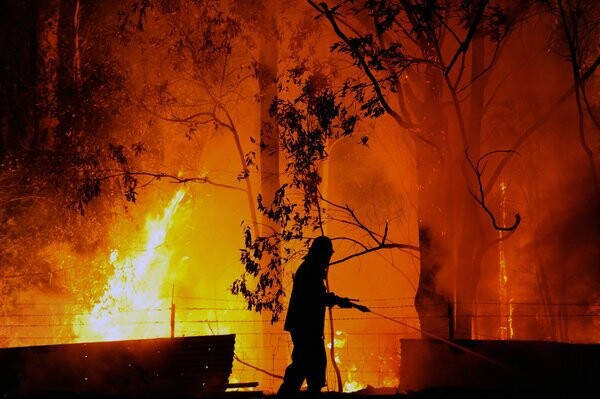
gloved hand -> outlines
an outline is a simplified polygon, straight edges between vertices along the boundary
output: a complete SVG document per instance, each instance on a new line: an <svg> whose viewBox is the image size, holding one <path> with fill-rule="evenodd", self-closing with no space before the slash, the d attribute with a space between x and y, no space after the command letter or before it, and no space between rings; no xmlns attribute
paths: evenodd
<svg viewBox="0 0 600 399"><path fill-rule="evenodd" d="M350 300L349 298L340 297L336 297L336 304L341 308L350 308L354 306L354 305Z"/></svg>
<svg viewBox="0 0 600 399"><path fill-rule="evenodd" d="M336 295L336 304L341 308L355 308L361 311L362 312L370 312L369 308L363 305L360 305L354 302L352 302L353 300L349 298L341 297L337 297Z"/></svg>

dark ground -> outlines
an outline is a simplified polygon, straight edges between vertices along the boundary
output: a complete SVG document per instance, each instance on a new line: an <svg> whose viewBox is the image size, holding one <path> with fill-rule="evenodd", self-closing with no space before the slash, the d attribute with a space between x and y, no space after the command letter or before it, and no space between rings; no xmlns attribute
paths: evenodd
<svg viewBox="0 0 600 399"><path fill-rule="evenodd" d="M390 392L390 390L365 392L343 393L325 392L321 394L320 399L438 399L447 398L470 399L496 399L519 398L567 399L600 398L600 392L597 390L558 387L552 388L533 388L529 387L525 389L513 388L506 388L493 390L489 389L476 389L460 387L431 388L414 392L400 393ZM223 399L279 399L275 394L264 394L260 392L231 392L214 398ZM302 392L299 396L289 399L314 399Z"/></svg>
<svg viewBox="0 0 600 399"><path fill-rule="evenodd" d="M545 387L536 389L529 387L525 389L514 388L490 389L482 389L459 387L449 387L431 388L413 392L394 392L388 389L378 390L377 389L352 393L323 392L318 398L302 392L298 396L283 399L444 399L448 398L467 399L495 399L524 398L533 399L537 398L550 399L575 399L600 398L600 389L589 389L567 388L558 386L554 388ZM2 399L133 399L280 399L274 394L266 394L260 391L251 392L228 392L216 394L208 394L192 396L166 395L145 395L141 396L119 395L79 395L71 393L54 393L42 395L12 396L2 395Z"/></svg>

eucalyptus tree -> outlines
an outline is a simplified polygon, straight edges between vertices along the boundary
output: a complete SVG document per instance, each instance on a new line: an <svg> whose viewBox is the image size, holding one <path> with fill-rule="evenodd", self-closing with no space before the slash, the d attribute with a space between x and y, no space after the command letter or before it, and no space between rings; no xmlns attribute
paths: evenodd
<svg viewBox="0 0 600 399"><path fill-rule="evenodd" d="M477 286L481 259L489 240L482 237L492 233L482 217L490 216L494 228L512 230L518 226L519 217L509 226L499 226L483 195L475 194L483 181L469 158L479 159L490 155L481 152L481 122L485 92L485 76L494 65L511 30L525 7L518 2L513 10L505 9L488 1L469 2L351 1L332 4L309 1L319 18L328 22L337 40L332 49L351 58L358 72L357 77L348 79L347 94L362 103L362 118L376 118L386 114L396 123L398 134L407 136L415 154L416 162L419 234L420 276L415 302L424 335L447 336L449 328L448 306L455 302L457 322L456 330L463 336L469 336L474 295ZM468 111L464 104L464 93L470 96ZM485 46L491 46L492 50L486 52ZM481 213L479 208L486 210L487 215ZM453 112L448 113L446 103ZM473 241L473 237L483 238Z"/></svg>

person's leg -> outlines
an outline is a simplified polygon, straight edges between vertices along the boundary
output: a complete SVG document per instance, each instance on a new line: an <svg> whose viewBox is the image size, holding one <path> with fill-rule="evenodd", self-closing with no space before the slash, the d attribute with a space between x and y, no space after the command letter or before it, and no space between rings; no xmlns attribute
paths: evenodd
<svg viewBox="0 0 600 399"><path fill-rule="evenodd" d="M308 391L312 393L316 393L320 392L322 387L326 386L326 355L324 341L322 337L317 337L319 338L312 339L310 345L310 350L307 350L307 353L310 353L310 359L306 377L308 386Z"/></svg>
<svg viewBox="0 0 600 399"><path fill-rule="evenodd" d="M292 334L293 347L292 356L292 363L286 368L283 382L278 391L277 395L280 397L285 397L293 395L299 392L306 375L306 350L304 341Z"/></svg>
<svg viewBox="0 0 600 399"><path fill-rule="evenodd" d="M299 366L296 362L292 361L292 363L286 368L283 381L277 393L281 397L294 394L300 391L301 386L304 379Z"/></svg>

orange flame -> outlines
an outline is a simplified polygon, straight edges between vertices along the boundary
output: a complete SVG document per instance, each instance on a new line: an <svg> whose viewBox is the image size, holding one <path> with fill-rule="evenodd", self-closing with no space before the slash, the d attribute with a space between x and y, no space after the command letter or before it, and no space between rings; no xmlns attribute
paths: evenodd
<svg viewBox="0 0 600 399"><path fill-rule="evenodd" d="M362 389L366 388L366 384L355 381L354 377L357 371L357 367L353 364L347 369L347 378L343 386L343 391L349 393L358 391Z"/></svg>
<svg viewBox="0 0 600 399"><path fill-rule="evenodd" d="M81 342L147 338L166 336L170 335L170 319L169 304L163 293L164 282L168 272L171 255L171 251L165 244L166 238L180 204L186 193L186 189L180 189L175 194L160 216L146 218L145 235L141 251L134 256L130 255L121 256L115 249L110 255L110 260L114 268L114 275L109 279L105 292L93 308L91 314L78 317L77 323L80 327L77 341Z"/></svg>
<svg viewBox="0 0 600 399"><path fill-rule="evenodd" d="M351 363L342 364L344 363L341 358L339 352L336 352L335 356L335 360L338 365L342 366L341 368L345 369L346 378L343 382L343 392L349 393L358 391L365 388L368 385L354 380L358 370L355 364ZM348 338L346 333L342 331L335 331L333 346L336 349L341 349L346 347ZM327 343L327 348L331 350L332 342Z"/></svg>

